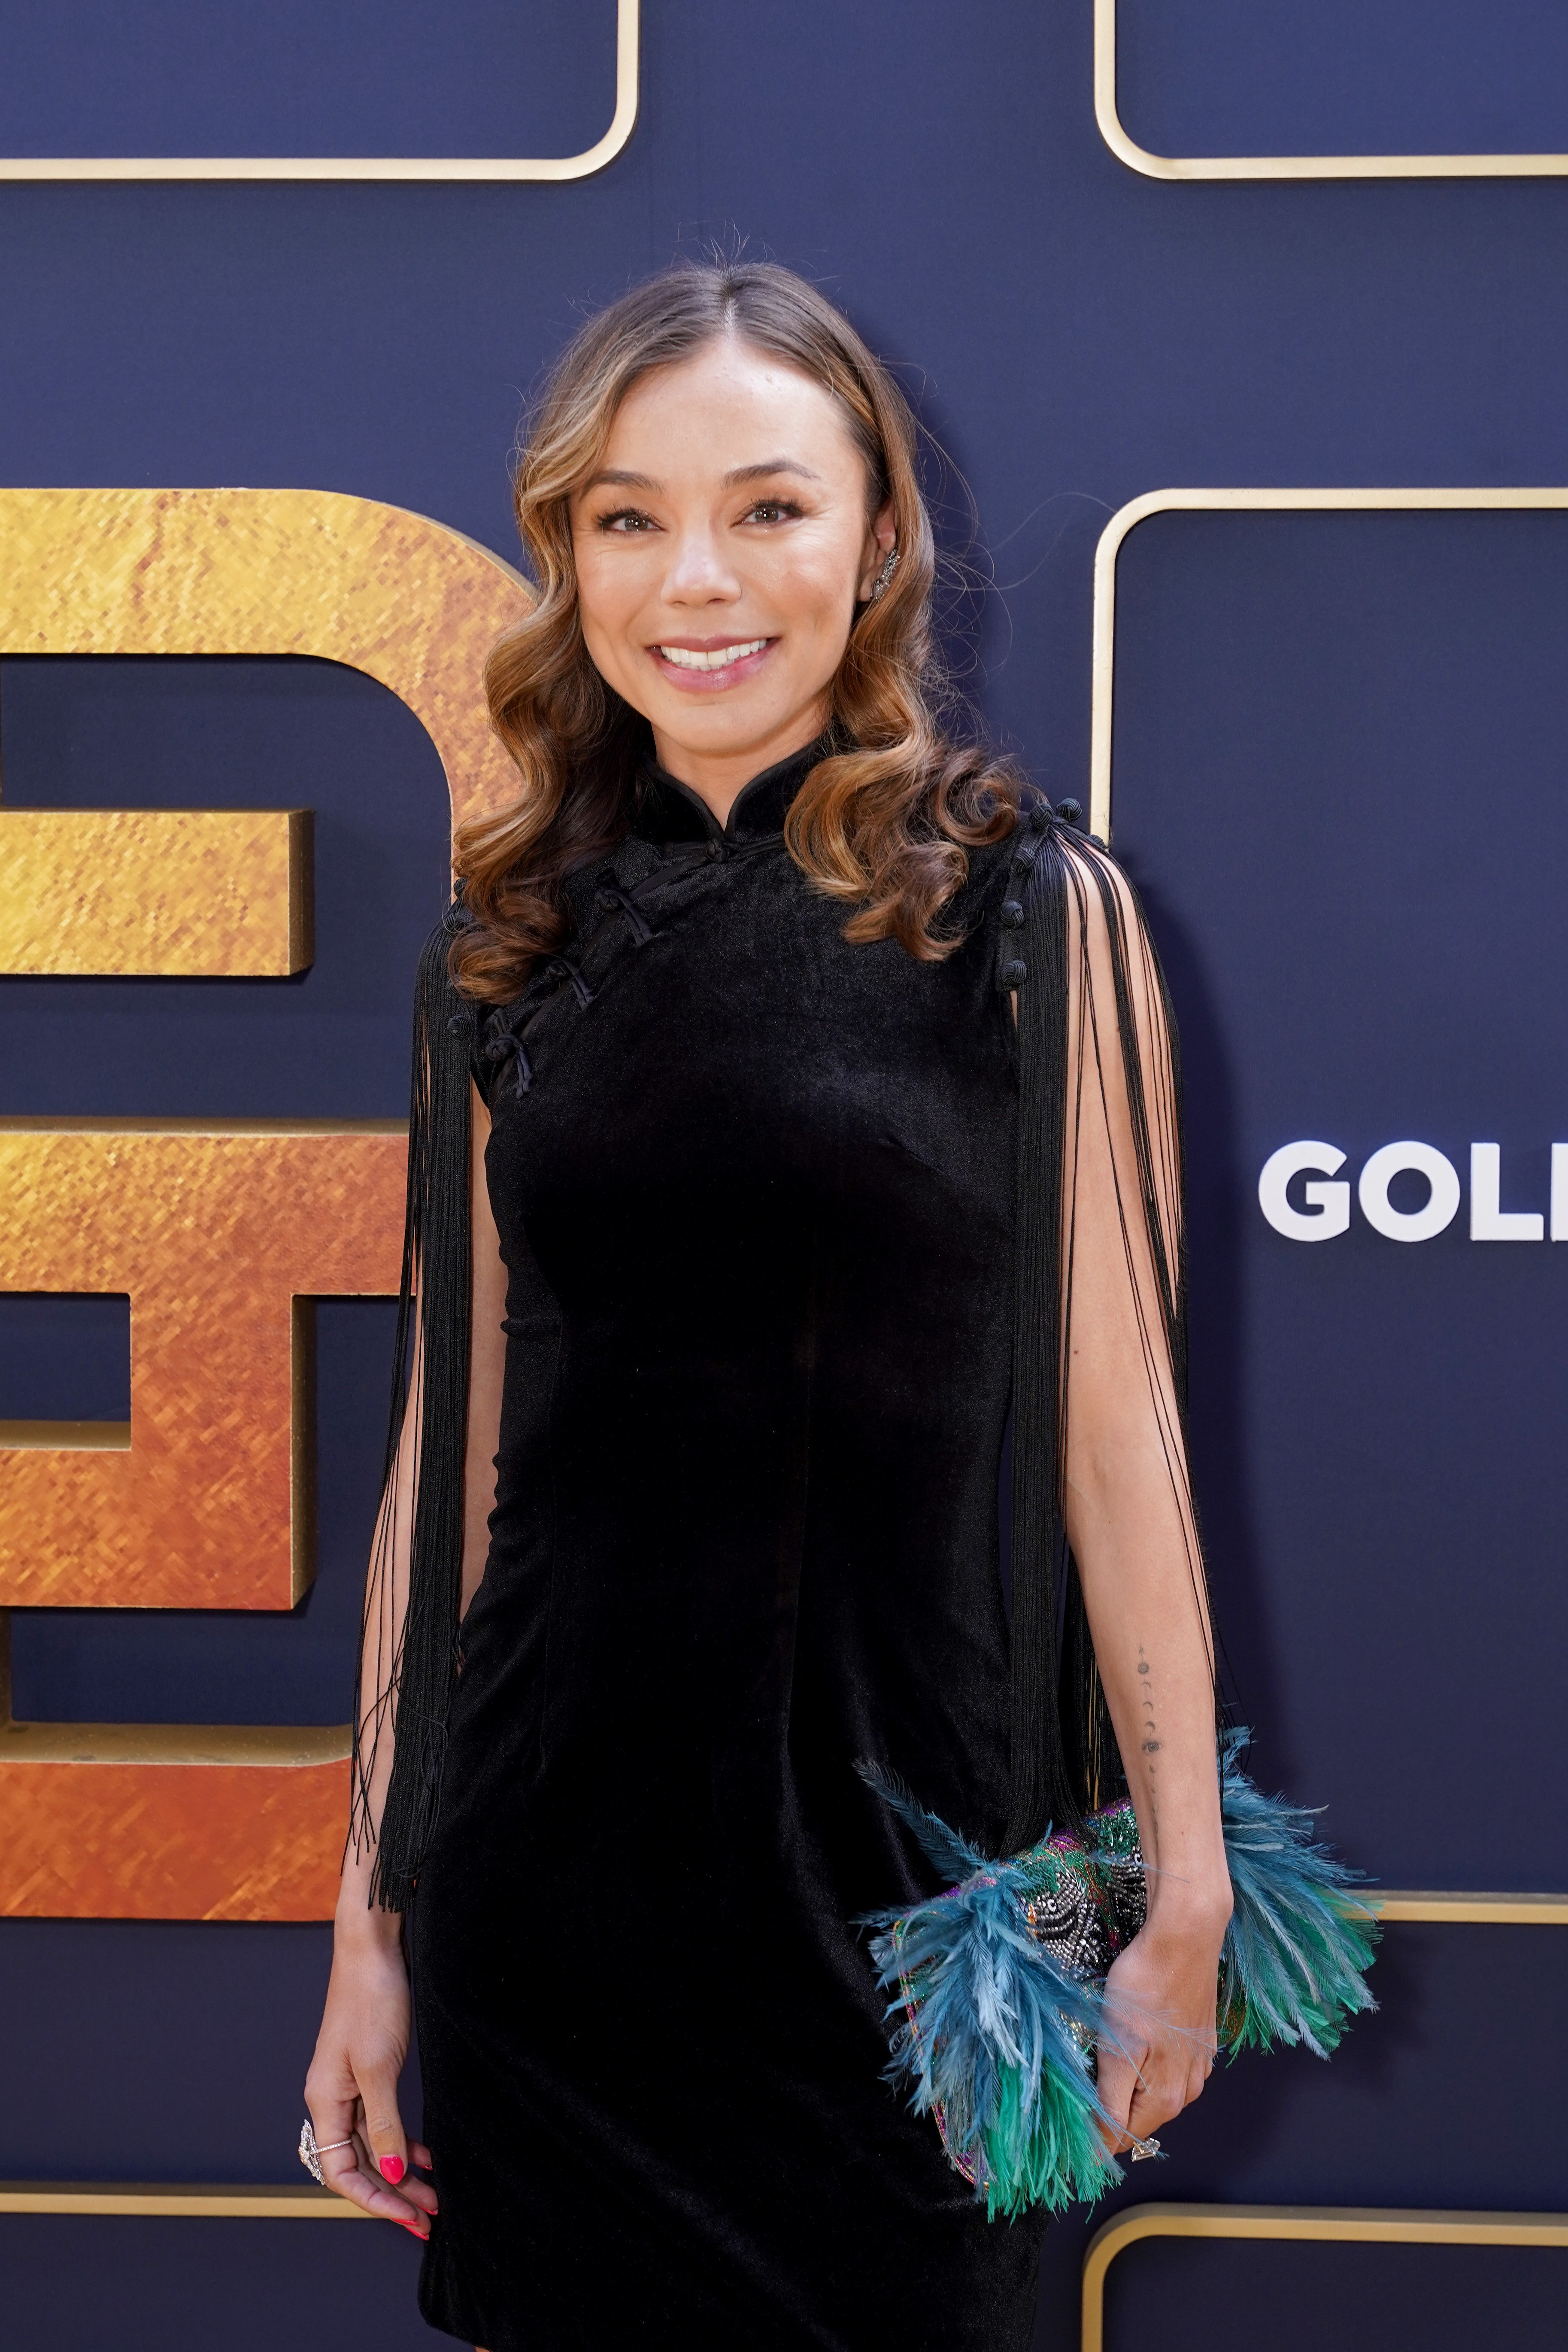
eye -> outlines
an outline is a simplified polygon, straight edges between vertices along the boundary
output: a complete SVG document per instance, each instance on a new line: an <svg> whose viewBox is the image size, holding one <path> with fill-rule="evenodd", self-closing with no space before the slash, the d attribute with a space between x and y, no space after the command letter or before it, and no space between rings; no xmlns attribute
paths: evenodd
<svg viewBox="0 0 1568 2352"><path fill-rule="evenodd" d="M617 533L621 535L637 535L658 528L651 517L642 510L630 508L624 508L601 514L595 518L595 528L601 531Z"/></svg>
<svg viewBox="0 0 1568 2352"><path fill-rule="evenodd" d="M766 499L759 501L749 510L745 520L768 526L802 517L804 509L794 501L779 499Z"/></svg>

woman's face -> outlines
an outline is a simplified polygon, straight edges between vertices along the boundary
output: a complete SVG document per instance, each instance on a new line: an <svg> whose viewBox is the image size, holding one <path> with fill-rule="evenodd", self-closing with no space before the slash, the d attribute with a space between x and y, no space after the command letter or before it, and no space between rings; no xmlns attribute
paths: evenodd
<svg viewBox="0 0 1568 2352"><path fill-rule="evenodd" d="M721 819L748 778L811 741L827 721L830 685L842 659L858 601L868 597L895 532L891 510L868 520L867 471L836 397L805 375L729 336L637 382L620 406L599 470L572 502L583 633L591 656L605 679L651 723L660 764L700 793Z"/></svg>

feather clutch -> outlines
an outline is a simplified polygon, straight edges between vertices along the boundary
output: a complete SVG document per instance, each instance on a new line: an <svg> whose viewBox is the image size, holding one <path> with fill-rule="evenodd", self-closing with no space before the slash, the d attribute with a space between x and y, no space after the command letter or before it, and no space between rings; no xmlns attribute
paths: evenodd
<svg viewBox="0 0 1568 2352"><path fill-rule="evenodd" d="M1111 2036L1103 2011L1104 1980L1113 1959L1144 1923L1145 1873L1131 1805L1126 1801L1090 1817L1082 1840L1059 1832L1005 1862L989 1861L875 1767L860 1765L861 1774L911 1829L935 1868L958 1883L914 1908L869 1918L879 1983L895 1993L887 2014L899 2020L889 2078L908 2087L916 2112L931 2113L950 2160L996 2216L1095 2199L1122 2179L1101 2138L1095 2048ZM1223 1949L1216 2006L1220 2050L1300 2043L1322 2058L1334 2048L1351 2014L1374 2006L1363 1979L1378 1933L1375 1913L1355 1890L1361 1878L1314 1841L1311 1813L1260 1793L1233 1760L1246 1736L1227 1738L1221 1807L1235 1906Z"/></svg>

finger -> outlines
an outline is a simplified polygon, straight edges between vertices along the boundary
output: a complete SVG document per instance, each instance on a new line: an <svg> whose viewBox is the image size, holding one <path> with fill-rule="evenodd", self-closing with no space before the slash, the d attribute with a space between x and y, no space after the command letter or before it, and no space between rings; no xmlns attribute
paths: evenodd
<svg viewBox="0 0 1568 2352"><path fill-rule="evenodd" d="M323 2186L371 2213L397 2222L420 2238L427 2237L429 2219L438 2210L435 2191L426 2183L409 2180L402 2193L394 2190L378 2171L363 2137L360 2102L329 2097L311 2085L306 2098L316 2140Z"/></svg>
<svg viewBox="0 0 1568 2352"><path fill-rule="evenodd" d="M367 2069L358 2079L363 2118L362 2134L375 2169L395 2189L403 2182L408 2168L408 2146L398 2106L396 2074L389 2066Z"/></svg>
<svg viewBox="0 0 1568 2352"><path fill-rule="evenodd" d="M1144 2138L1156 2132L1200 2095L1215 2064L1215 2046L1207 2037L1170 2024L1152 2034L1142 2058L1129 2109L1129 2128Z"/></svg>
<svg viewBox="0 0 1568 2352"><path fill-rule="evenodd" d="M358 2099L328 2095L309 2080L306 2088L306 2104L316 2145L317 2158L324 2185L334 2186L334 2174L356 2166L354 2137L358 2123Z"/></svg>
<svg viewBox="0 0 1568 2352"><path fill-rule="evenodd" d="M1128 2128L1130 2137L1146 2144L1158 2137L1181 2111L1184 2102L1179 2098L1152 2095L1144 2100L1134 2099L1129 2118Z"/></svg>
<svg viewBox="0 0 1568 2352"><path fill-rule="evenodd" d="M335 2192L372 2215L396 2222L423 2241L429 2234L429 2212L414 2205L405 2195L392 2189L371 2167L372 2159L363 2145L358 2148L336 2150L321 2158L324 2180Z"/></svg>
<svg viewBox="0 0 1568 2352"><path fill-rule="evenodd" d="M434 2217L438 2210L438 2200L433 2183L420 2177L415 2167L418 2160L416 2151L417 2144L410 2144L410 2168L395 2193L427 2218Z"/></svg>
<svg viewBox="0 0 1568 2352"><path fill-rule="evenodd" d="M400 2185L399 2193L426 2214L433 2216L439 2210L437 2194L432 2182L418 2176L433 2171L433 2160L429 2147L421 2141L412 2140L408 2143L409 2167L406 2177Z"/></svg>
<svg viewBox="0 0 1568 2352"><path fill-rule="evenodd" d="M1131 2103L1128 2127L1144 2138L1175 2118L1196 2094L1191 2085L1198 2068L1187 2050L1153 2052L1146 2062Z"/></svg>
<svg viewBox="0 0 1568 2352"><path fill-rule="evenodd" d="M1139 2072L1130 2054L1105 2042L1098 2048L1098 2092L1100 2105L1110 2123L1102 2120L1100 2128L1108 2151L1113 2155L1123 2154L1130 2145L1128 2124L1133 2101L1140 2086Z"/></svg>
<svg viewBox="0 0 1568 2352"><path fill-rule="evenodd" d="M1128 2131L1145 2140L1153 2136L1180 2114L1195 2093L1191 2084L1195 2067L1194 2055L1184 2048L1156 2047L1145 2060L1129 2106Z"/></svg>

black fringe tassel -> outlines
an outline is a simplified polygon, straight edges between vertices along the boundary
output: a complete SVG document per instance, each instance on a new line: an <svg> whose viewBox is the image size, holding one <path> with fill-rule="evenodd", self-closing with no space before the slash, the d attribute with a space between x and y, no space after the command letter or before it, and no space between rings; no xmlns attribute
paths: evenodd
<svg viewBox="0 0 1568 2352"><path fill-rule="evenodd" d="M1068 1549L1061 1518L1066 1391L1062 1377L1064 1164L1066 1141L1068 877L1065 856L1049 832L1024 835L1019 855L1033 856L1025 891L1026 976L1016 995L1019 1060L1019 1131L1013 1403L1012 1507L1012 1811L1003 1851L1016 1853L1036 1843L1051 1825L1078 1828L1080 1811L1062 1739L1059 1647Z"/></svg>
<svg viewBox="0 0 1568 2352"><path fill-rule="evenodd" d="M373 1881L375 1897L388 1910L405 1910L437 1815L448 1715L457 1674L464 1532L464 1486L471 1322L470 1145L470 1045L474 1023L448 976L451 940L469 918L456 903L424 947L416 979L405 1224L384 1491L393 1486L409 1400L414 1313L418 1312L422 1365L407 1605L391 1679L395 1706L394 1762L378 1832Z"/></svg>
<svg viewBox="0 0 1568 2352"><path fill-rule="evenodd" d="M1071 975L1076 968L1087 1005L1087 889L1095 888L1107 928L1121 1067L1124 1076L1142 1225L1152 1265L1163 1343L1173 1372L1177 1426L1165 1436L1173 1478L1187 1499L1185 1432L1187 1375L1185 1243L1179 1220L1173 1250L1167 1246L1150 1110L1174 1160L1178 1192L1182 1175L1180 1051L1168 992L1135 908L1131 939L1110 862L1100 845L1037 809L1027 817L1017 852L1026 922L1013 939L1026 959L1016 994L1020 1076L1012 1496L1012 1811L1004 1852L1023 1852L1054 1827L1081 1832L1084 1817L1114 1799L1125 1785L1064 1521L1068 1369L1070 1364L1076 1151L1090 1063L1098 1098L1100 1044L1091 1019L1080 1019L1072 1068L1068 1067ZM1131 957L1147 958L1147 975L1157 993L1166 1053L1146 1072L1132 1002ZM1203 1577L1201 1544L1193 1574Z"/></svg>

